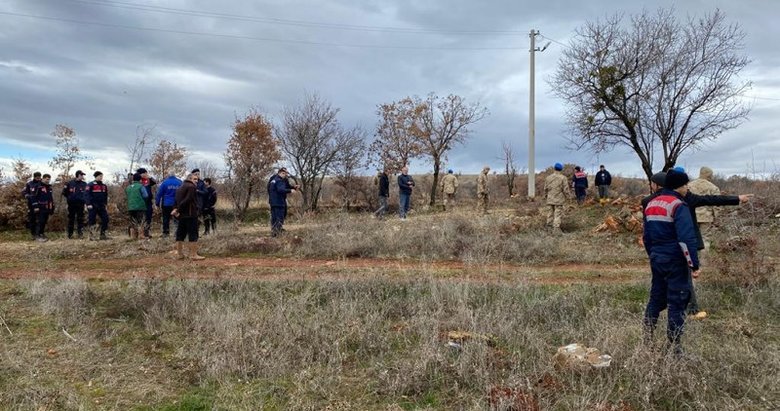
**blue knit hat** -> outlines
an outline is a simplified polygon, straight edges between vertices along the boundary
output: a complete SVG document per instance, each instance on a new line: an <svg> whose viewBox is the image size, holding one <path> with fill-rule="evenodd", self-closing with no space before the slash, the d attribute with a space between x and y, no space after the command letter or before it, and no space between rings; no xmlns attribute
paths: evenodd
<svg viewBox="0 0 780 411"><path fill-rule="evenodd" d="M452 169L448 169L448 174L452 174L453 172L453 170Z"/></svg>
<svg viewBox="0 0 780 411"><path fill-rule="evenodd" d="M564 167L561 163L556 163L555 162L554 169L558 171L562 171Z"/></svg>

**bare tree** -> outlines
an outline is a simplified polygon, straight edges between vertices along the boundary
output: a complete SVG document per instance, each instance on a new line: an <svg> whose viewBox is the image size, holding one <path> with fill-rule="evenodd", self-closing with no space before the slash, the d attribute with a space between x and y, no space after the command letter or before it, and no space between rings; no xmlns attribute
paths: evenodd
<svg viewBox="0 0 780 411"><path fill-rule="evenodd" d="M724 131L737 127L747 118L750 108L739 99L751 84L739 81L738 75L750 61L739 53L743 48L744 34L738 25L726 23L724 15L718 10L701 18L689 18L684 22L677 21L672 10L662 10L654 14L646 11L625 21L620 15L589 23L577 30L569 48L565 49L557 70L550 82L555 91L569 106L568 121L575 136L570 139L575 148L587 147L597 153L610 150L618 146L627 146L637 154L648 179L653 175L654 155L663 154L663 171L673 167L682 152L718 137Z"/></svg>
<svg viewBox="0 0 780 411"><path fill-rule="evenodd" d="M505 170L504 170L508 192L510 199L514 194L514 183L517 176L517 172L514 154L514 150L511 144L503 140L502 145L502 150L503 154L501 159L504 163Z"/></svg>
<svg viewBox="0 0 780 411"><path fill-rule="evenodd" d="M481 107L478 103L466 104L462 97L451 94L442 98L431 92L423 102L415 96L416 106L421 108L419 134L423 147L423 153L430 157L433 164L433 181L431 189L430 202L431 206L435 204L437 188L441 166L448 151L458 144L463 144L470 133L468 126L482 120L488 113L488 109Z"/></svg>
<svg viewBox="0 0 780 411"><path fill-rule="evenodd" d="M180 146L176 143L163 139L158 142L158 145L147 160L153 175L155 175L159 178L166 178L170 171L177 175L182 176L186 174L187 170L186 156L187 152L186 148Z"/></svg>
<svg viewBox="0 0 780 411"><path fill-rule="evenodd" d="M332 170L335 178L334 184L342 188L342 202L346 210L349 211L351 200L358 192L355 188L359 186L360 178L357 171L367 166L367 147L365 142L366 132L361 127L357 126L351 130L346 131L344 139L351 143L344 146L338 153L333 163Z"/></svg>
<svg viewBox="0 0 780 411"><path fill-rule="evenodd" d="M91 157L83 154L80 147L78 138L74 129L66 125L57 124L51 135L56 138L56 154L48 163L52 168L59 171L55 181L62 182L67 181L71 174L70 173L76 162L81 161L91 162Z"/></svg>
<svg viewBox="0 0 780 411"><path fill-rule="evenodd" d="M352 131L345 131L339 123L336 117L339 110L316 94L305 95L303 103L297 107L288 107L284 109L281 127L276 129L282 150L300 180L304 210L316 210L324 178L331 171L340 151L350 146L358 143L357 139L360 134Z"/></svg>
<svg viewBox="0 0 780 411"><path fill-rule="evenodd" d="M191 163L191 164L188 168L191 170L196 168L200 170L200 174L201 178L210 178L215 181L220 179L224 177L221 170L217 167L215 163L209 160L199 160Z"/></svg>
<svg viewBox="0 0 780 411"><path fill-rule="evenodd" d="M266 117L255 109L250 109L243 119L236 116L231 137L228 142L224 158L227 169L224 188L228 197L232 200L237 220L243 220L252 198L263 186L264 177L269 174L273 166L281 157L278 147L278 142L273 136L273 127Z"/></svg>
<svg viewBox="0 0 780 411"><path fill-rule="evenodd" d="M127 172L131 173L135 170L135 166L141 163L149 146L154 142L155 138L153 134L156 125L149 126L147 125L138 125L136 128L134 143L126 146L127 149L130 156L130 163Z"/></svg>
<svg viewBox="0 0 780 411"><path fill-rule="evenodd" d="M396 171L407 165L411 159L419 157L422 153L423 145L419 138L420 132L420 124L419 119L422 113L422 109L414 99L408 97L398 101L379 105L376 112L379 117L375 133L375 139L369 147L370 155L374 164L379 167Z"/></svg>

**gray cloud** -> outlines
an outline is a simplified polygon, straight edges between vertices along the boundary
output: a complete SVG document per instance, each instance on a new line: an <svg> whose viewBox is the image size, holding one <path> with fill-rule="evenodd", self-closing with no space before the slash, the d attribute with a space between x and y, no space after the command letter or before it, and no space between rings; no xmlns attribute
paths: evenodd
<svg viewBox="0 0 780 411"><path fill-rule="evenodd" d="M358 123L370 130L374 129L376 105L412 95L457 93L490 109L491 116L474 126L471 141L449 154L450 162L465 172L475 172L485 163L497 164L503 139L514 143L520 167L526 166L528 117L528 31L532 28L565 43L582 23L614 11L612 2L549 1L537 4L507 1L475 2L462 0L417 2L411 1L231 1L180 0L165 7L221 13L348 25L410 28L419 32L350 30L199 17L178 13L161 13L97 5L88 1L20 0L2 3L0 11L108 24L112 27L0 15L4 29L0 37L0 107L5 116L0 120L1 158L33 151L50 156L53 139L48 134L58 122L75 127L86 150L99 155L106 169L113 162L123 167L122 151L133 139L138 124L157 124L156 133L185 145L200 158L219 159L235 115L254 105L275 118L284 106L297 103L306 92L317 92L342 109L340 119L346 125ZM568 132L563 121L564 106L553 95L545 79L554 71L562 46L555 44L537 56L537 169L561 160L590 166L600 162L611 162L613 171L639 176L634 155L621 149L595 157L592 153L565 150ZM779 30L774 20L780 6L770 2L754 2L750 7L727 1L705 2L687 1L676 5L679 16L698 15L718 7L747 30L746 53L754 60L745 77L754 80L753 94L774 99L780 86L774 42ZM778 102L757 99L751 121L683 159L686 164L717 164L724 173L741 173L749 156L765 163L775 156L777 136L771 125ZM217 37L132 29L115 26L130 26L244 37ZM514 35L465 35L451 32L464 31L515 31ZM640 11L642 5L620 4L625 13ZM454 50L450 48L508 48L513 50ZM378 48L330 46L326 44L372 45ZM279 39L290 42L264 41L249 38Z"/></svg>

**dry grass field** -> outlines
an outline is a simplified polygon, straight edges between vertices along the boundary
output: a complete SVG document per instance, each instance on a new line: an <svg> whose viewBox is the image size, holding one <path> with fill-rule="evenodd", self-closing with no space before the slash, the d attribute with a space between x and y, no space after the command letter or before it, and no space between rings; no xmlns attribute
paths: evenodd
<svg viewBox="0 0 780 411"><path fill-rule="evenodd" d="M777 272L780 220L774 217L776 202L760 198L753 204L729 210L716 230L697 289L701 306L711 314L705 321L688 321L684 343L687 355L679 361L665 354L661 332L652 348L642 343L641 317L648 297L649 269L637 234L624 227L594 232L607 216L624 217L626 205L571 207L562 236L547 233L538 203L501 203L489 216L476 216L468 204L451 213L419 210L404 223L394 218L375 220L365 213L336 213L292 218L283 239L270 239L265 222L242 225L221 224L218 234L202 239L205 262L176 261L170 255L171 243L161 238L138 244L117 235L112 241L94 242L56 238L44 244L26 241L23 233L0 233L0 409L25 410L408 410L763 410L780 409L780 284ZM609 368L581 370L554 367L552 358L558 347L577 341L614 357ZM472 332L473 337L452 341L448 331Z"/></svg>

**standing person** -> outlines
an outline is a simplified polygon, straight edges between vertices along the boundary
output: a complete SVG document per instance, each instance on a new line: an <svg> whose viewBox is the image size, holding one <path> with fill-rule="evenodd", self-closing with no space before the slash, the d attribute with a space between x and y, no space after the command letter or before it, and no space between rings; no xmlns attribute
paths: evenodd
<svg viewBox="0 0 780 411"><path fill-rule="evenodd" d="M37 189L41 182L41 173L37 170L33 175L33 179L27 182L22 192L23 197L26 199L28 208L28 215L27 226L31 234L32 240L37 240L37 221L38 217L34 210L33 204Z"/></svg>
<svg viewBox="0 0 780 411"><path fill-rule="evenodd" d="M447 174L442 178L441 185L441 190L442 192L444 209L447 210L448 204L452 207L455 203L455 197L459 184L457 177L454 174L452 169L448 169Z"/></svg>
<svg viewBox="0 0 780 411"><path fill-rule="evenodd" d="M721 194L720 190L716 185L711 182L713 175L713 170L706 166L700 168L699 178L692 181L689 185L690 192L697 195L714 195L716 196ZM702 242L703 248L707 248L709 244L707 236L717 216L717 212L715 208L707 206L701 207L695 209L695 213L699 231Z"/></svg>
<svg viewBox="0 0 780 411"><path fill-rule="evenodd" d="M611 185L612 179L611 174L606 170L604 165L600 165L600 168L595 177L595 184L598 189L598 196L600 204L604 205L609 199L609 189Z"/></svg>
<svg viewBox="0 0 780 411"><path fill-rule="evenodd" d="M206 196L207 195L205 182L200 177L200 172L199 168L195 168L190 173L197 177L197 181L196 185L197 191L197 201L198 209L202 211L204 208L204 204Z"/></svg>
<svg viewBox="0 0 780 411"><path fill-rule="evenodd" d="M143 198L146 206L144 216L143 237L147 239L151 238L150 229L153 215L154 193L154 186L158 183L150 176L145 168L139 168L133 176L134 179L136 175L140 176L140 182L146 191L147 195Z"/></svg>
<svg viewBox="0 0 780 411"><path fill-rule="evenodd" d="M161 209L162 213L162 238L168 238L170 234L170 222L172 217L171 214L175 204L175 196L178 189L182 184L182 180L175 176L175 171L169 171L168 175L165 180L163 180L159 187L155 201L157 207Z"/></svg>
<svg viewBox="0 0 780 411"><path fill-rule="evenodd" d="M563 207L566 203L566 199L570 196L569 187L566 177L561 172L564 166L560 163L554 164L554 171L546 177L544 188L546 204L548 207L548 212L546 225L552 229L553 233L557 234L561 233L560 227L563 216Z"/></svg>
<svg viewBox="0 0 780 411"><path fill-rule="evenodd" d="M588 182L586 173L582 170L580 166L575 166L575 172L572 180L572 184L575 190L576 199L578 204L582 205L585 200L587 194Z"/></svg>
<svg viewBox="0 0 780 411"><path fill-rule="evenodd" d="M88 228L90 240L95 240L95 232L96 216L100 217L101 223L99 240L107 240L109 239L106 233L108 229L109 217L107 210L108 198L108 187L102 182L103 174L101 171L97 171L93 174L94 180L87 185L85 200L88 212Z"/></svg>
<svg viewBox="0 0 780 411"><path fill-rule="evenodd" d="M412 176L408 175L408 166L404 165L401 170L401 174L398 176L397 181L399 188L399 214L401 219L405 220L410 209L411 205L411 197L415 183Z"/></svg>
<svg viewBox="0 0 780 411"><path fill-rule="evenodd" d="M184 239L188 238L188 250L189 258L193 260L202 260L206 258L198 254L199 216L197 187L198 177L190 173L176 192L175 200L175 207L171 214L178 218L179 222L176 233L176 248L177 258L182 259L186 257L183 252L184 244Z"/></svg>
<svg viewBox="0 0 780 411"><path fill-rule="evenodd" d="M76 225L77 231L77 236L79 239L83 238L84 216L84 211L86 200L86 196L87 184L84 180L85 173L78 169L75 174L75 179L70 180L63 188L62 196L66 197L68 214L67 233L67 238L72 239L74 231L74 225Z"/></svg>
<svg viewBox="0 0 780 411"><path fill-rule="evenodd" d="M33 210L36 215L35 234L37 241L43 242L48 241L45 231L46 226L49 216L55 211L54 199L50 182L51 176L48 174L43 174L40 182L35 188L33 195Z"/></svg>
<svg viewBox="0 0 780 411"><path fill-rule="evenodd" d="M215 208L217 201L217 190L213 187L211 178L206 178L202 180L204 181L206 194L203 201L203 209L201 212L205 227L204 235L208 235L211 231L215 231L216 223L216 213Z"/></svg>
<svg viewBox="0 0 780 411"><path fill-rule="evenodd" d="M701 232L697 220L697 215L696 210L701 207L708 206L720 206L737 205L748 202L753 196L753 194L744 194L736 196L718 195L698 195L693 193L689 190L684 199L687 204L690 211L693 224L697 239L697 251L701 252L705 247ZM651 188L654 193L641 200L642 210L646 209L648 204L661 193L666 180L666 172L660 172L654 174L651 178ZM687 314L693 319L699 320L707 317L707 312L699 309L692 277L689 277L690 287L690 301L688 306Z"/></svg>
<svg viewBox="0 0 780 411"><path fill-rule="evenodd" d="M147 229L145 221L145 217L147 208L146 201L148 197L148 192L141 182L141 174L137 173L133 176L133 181L125 190L127 201L127 208L130 222L129 229L129 234L130 238L136 240L140 238L142 228L146 232Z"/></svg>
<svg viewBox="0 0 780 411"><path fill-rule="evenodd" d="M643 239L645 248L650 260L652 275L650 294L644 317L646 341L650 342L661 311L668 308L667 338L677 357L682 354L681 339L685 318L685 312L691 296L691 283L688 277L698 278L700 271L697 250L698 243L691 212L684 198L688 191L689 178L686 173L670 170L666 176L664 188L656 197L649 201L644 211L644 230Z"/></svg>
<svg viewBox="0 0 780 411"><path fill-rule="evenodd" d="M277 174L273 175L269 180L267 188L269 196L269 203L271 211L271 233L272 237L276 237L282 233L283 227L287 212L287 194L294 193L297 188L289 184L288 179L289 174L286 168L283 167L278 170Z"/></svg>
<svg viewBox="0 0 780 411"><path fill-rule="evenodd" d="M378 194L379 208L373 213L374 217L383 218L385 215L387 210L389 194L389 177L387 173L387 168L378 171L377 175L374 179L374 183L378 189Z"/></svg>
<svg viewBox="0 0 780 411"><path fill-rule="evenodd" d="M488 175L490 168L489 166L484 166L477 180L477 192L478 202L477 207L482 210L483 215L489 214L488 209L489 198Z"/></svg>

